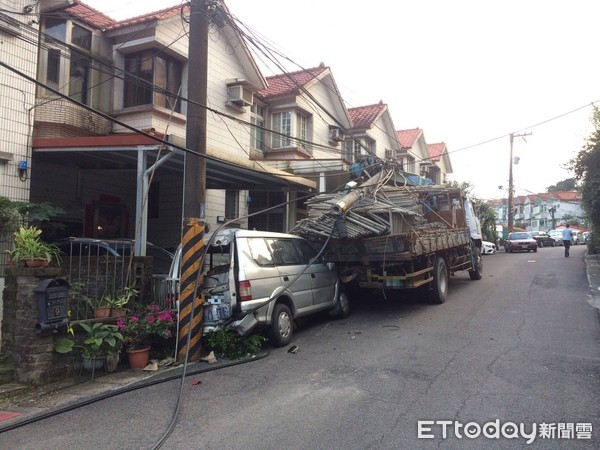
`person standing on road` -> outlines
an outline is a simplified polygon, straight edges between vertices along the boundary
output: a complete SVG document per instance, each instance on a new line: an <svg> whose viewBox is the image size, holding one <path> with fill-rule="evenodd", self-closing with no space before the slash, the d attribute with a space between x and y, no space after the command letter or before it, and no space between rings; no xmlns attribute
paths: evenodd
<svg viewBox="0 0 600 450"><path fill-rule="evenodd" d="M571 229L569 224L566 224L565 228L562 231L562 235L563 243L564 247L565 257L569 257L569 252L573 233Z"/></svg>

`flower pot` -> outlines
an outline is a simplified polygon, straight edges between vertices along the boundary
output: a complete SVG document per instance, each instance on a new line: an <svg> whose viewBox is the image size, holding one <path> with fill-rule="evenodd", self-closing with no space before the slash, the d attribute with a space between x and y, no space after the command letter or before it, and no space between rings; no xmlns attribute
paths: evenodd
<svg viewBox="0 0 600 450"><path fill-rule="evenodd" d="M111 309L110 307L98 307L94 308L94 317L97 318L105 318L110 317Z"/></svg>
<svg viewBox="0 0 600 450"><path fill-rule="evenodd" d="M82 357L82 366L84 370L91 371L97 370L103 368L107 357L93 357L91 358L84 355Z"/></svg>
<svg viewBox="0 0 600 450"><path fill-rule="evenodd" d="M118 353L112 353L114 354L110 354L106 355L106 368L108 372L113 372L117 369L119 362L120 358L120 354Z"/></svg>
<svg viewBox="0 0 600 450"><path fill-rule="evenodd" d="M111 308L111 317L126 317L127 311L127 309L125 308Z"/></svg>
<svg viewBox="0 0 600 450"><path fill-rule="evenodd" d="M39 258L35 258L37 259L28 259L24 260L24 263L26 267L33 268L45 268L49 266L49 262L45 259Z"/></svg>
<svg viewBox="0 0 600 450"><path fill-rule="evenodd" d="M142 369L147 365L149 360L150 346L145 347L137 349L128 349L127 351L129 364L131 369L135 371L138 371Z"/></svg>

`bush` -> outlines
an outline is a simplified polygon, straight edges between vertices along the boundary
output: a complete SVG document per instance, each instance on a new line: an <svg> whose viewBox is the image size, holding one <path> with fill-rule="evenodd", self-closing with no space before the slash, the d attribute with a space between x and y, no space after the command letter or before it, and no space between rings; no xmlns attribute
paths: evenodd
<svg viewBox="0 0 600 450"><path fill-rule="evenodd" d="M206 344L209 350L214 351L216 355L229 359L238 359L257 352L262 348L262 344L267 339L262 336L257 335L241 336L230 330L222 328L206 333Z"/></svg>

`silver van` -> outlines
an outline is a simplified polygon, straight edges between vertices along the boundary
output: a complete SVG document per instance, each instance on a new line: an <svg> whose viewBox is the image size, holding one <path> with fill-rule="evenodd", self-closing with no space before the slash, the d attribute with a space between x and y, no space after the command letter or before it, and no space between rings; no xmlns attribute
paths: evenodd
<svg viewBox="0 0 600 450"><path fill-rule="evenodd" d="M213 237L207 234L206 241L211 243L207 251L203 289L205 301L203 316L204 330L227 324L241 334L245 334L256 327L267 327L272 345L285 347L292 339L294 319L327 310L333 317L344 318L349 316L349 301L342 288L335 266L331 263L325 263L309 242L298 236L280 233L232 229L224 229ZM179 263L179 254L174 259Z"/></svg>

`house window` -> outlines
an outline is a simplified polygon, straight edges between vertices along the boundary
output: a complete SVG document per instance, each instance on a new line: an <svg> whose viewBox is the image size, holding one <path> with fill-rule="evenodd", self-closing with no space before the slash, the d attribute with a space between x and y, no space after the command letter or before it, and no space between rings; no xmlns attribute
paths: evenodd
<svg viewBox="0 0 600 450"><path fill-rule="evenodd" d="M46 82L48 86L52 88L57 90L59 88L60 74L60 67L61 51L57 49L49 49L48 54L46 76Z"/></svg>
<svg viewBox="0 0 600 450"><path fill-rule="evenodd" d="M354 163L360 160L360 155L361 157L363 151L361 142L356 139L347 139L345 142L343 159L350 163Z"/></svg>
<svg viewBox="0 0 600 450"><path fill-rule="evenodd" d="M275 148L287 147L291 146L291 132L292 128L291 124L292 120L292 112L288 111L287 112L277 113L273 114L273 130L277 133L273 137L273 143L272 147Z"/></svg>
<svg viewBox="0 0 600 450"><path fill-rule="evenodd" d="M235 190L226 190L225 195L225 217L228 219L233 219L238 218L239 212L239 191Z"/></svg>
<svg viewBox="0 0 600 450"><path fill-rule="evenodd" d="M180 62L163 54L158 53L154 50L147 50L129 55L125 60L125 79L124 106L129 107L154 104L180 113L180 103L175 96L179 94L181 83L181 75L182 71Z"/></svg>
<svg viewBox="0 0 600 450"><path fill-rule="evenodd" d="M92 33L88 30L78 25L74 24L72 30L71 43L79 47L88 51L91 51Z"/></svg>
<svg viewBox="0 0 600 450"><path fill-rule="evenodd" d="M265 107L255 104L253 104L251 108L251 124L256 126L252 127L251 134L251 147L256 149L265 150L265 140L264 119Z"/></svg>
<svg viewBox="0 0 600 450"><path fill-rule="evenodd" d="M50 18L46 18L45 23L45 34L62 42L66 42L66 21L61 19Z"/></svg>
<svg viewBox="0 0 600 450"><path fill-rule="evenodd" d="M306 142L301 142L303 141L307 141L307 118L301 114L297 114L297 125L296 136L302 140L300 143L299 141L299 146L305 149L307 148Z"/></svg>
<svg viewBox="0 0 600 450"><path fill-rule="evenodd" d="M87 105L89 84L89 76L91 63L90 59L73 53L71 56L70 66L69 87L69 97Z"/></svg>

